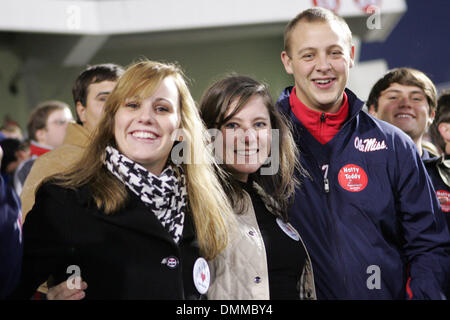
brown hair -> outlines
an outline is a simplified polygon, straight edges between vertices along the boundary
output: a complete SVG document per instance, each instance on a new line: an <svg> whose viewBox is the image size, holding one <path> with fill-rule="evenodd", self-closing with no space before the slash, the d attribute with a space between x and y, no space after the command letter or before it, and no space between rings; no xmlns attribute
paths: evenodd
<svg viewBox="0 0 450 320"><path fill-rule="evenodd" d="M450 123L450 90L445 90L447 91L442 92L437 102L437 108L435 117L433 122L430 128L430 134L434 143L445 153L445 149L446 143L442 137L438 129L440 123Z"/></svg>
<svg viewBox="0 0 450 320"><path fill-rule="evenodd" d="M267 194L271 195L280 207L276 214L287 222L287 209L289 205L291 196L295 192L295 187L298 182L294 174L296 168L303 172L300 168L298 151L292 136L289 124L275 108L273 101L266 86L249 77L240 75L230 75L210 86L205 92L200 103L200 111L203 119L207 127L219 129L242 108L243 108L250 99L256 95L261 96L268 111L270 116L271 128L279 130L279 144L280 166L278 172L273 175L260 175L261 169L249 176L260 185ZM233 207L237 213L241 213L246 209L242 189L239 183L229 175L221 176L222 185L232 202ZM224 117L230 105L237 100L236 107L232 113L226 117ZM221 166L226 172L226 165Z"/></svg>
<svg viewBox="0 0 450 320"><path fill-rule="evenodd" d="M382 92L391 86L391 84L396 83L402 85L419 87L424 91L429 105L429 115L436 107L437 102L436 99L436 89L432 81L422 72L416 69L403 67L404 68L396 68L388 71L382 78L378 80L372 88L366 103L369 108L372 104L376 112L378 109L378 100Z"/></svg>
<svg viewBox="0 0 450 320"><path fill-rule="evenodd" d="M291 57L290 47L291 35L295 27L303 20L309 23L324 22L338 22L341 27L343 32L346 33L348 43L351 49L352 45L352 34L350 29L348 25L345 20L341 17L337 15L332 11L324 8L318 7L314 7L301 12L287 24L284 33L284 51Z"/></svg>
<svg viewBox="0 0 450 320"><path fill-rule="evenodd" d="M37 141L36 134L37 130L46 128L47 124L47 120L51 113L57 110L61 110L67 108L70 110L70 107L65 103L61 101L54 100L52 101L46 101L41 103L35 108L31 114L27 124L27 128L28 134L29 139Z"/></svg>
<svg viewBox="0 0 450 320"><path fill-rule="evenodd" d="M123 74L124 70L121 66L114 64L99 64L95 65L89 66L79 74L72 88L72 94L75 106L76 106L78 101L85 107L86 107L88 91L89 85L106 81L116 81ZM76 114L77 123L81 125L82 123L79 117L77 112Z"/></svg>
<svg viewBox="0 0 450 320"><path fill-rule="evenodd" d="M217 178L213 167L214 163L211 155L206 152L206 146L207 132L202 123L198 111L187 86L182 71L174 65L145 60L131 65L120 78L105 104L105 112L94 134L93 140L87 148L79 162L66 172L47 179L61 186L72 189L88 184L96 206L107 214L113 213L124 207L128 198L128 193L124 184L117 179L102 165L105 158L105 148L110 145L116 147L114 132L115 115L118 109L124 106L126 99L133 97L144 98L152 95L164 78L169 77L173 78L178 89L180 98L181 128L186 134L186 143L189 153L194 158L204 160L193 164L182 164L186 177L189 207L189 213L193 216L201 252L208 259L212 259L226 246L228 239L228 231L227 227L233 223L234 219L232 210Z"/></svg>

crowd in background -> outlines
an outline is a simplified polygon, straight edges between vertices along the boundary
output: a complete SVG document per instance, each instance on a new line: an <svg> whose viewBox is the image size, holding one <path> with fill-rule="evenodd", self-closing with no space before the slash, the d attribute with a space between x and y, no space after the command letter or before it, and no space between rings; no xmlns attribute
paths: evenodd
<svg viewBox="0 0 450 320"><path fill-rule="evenodd" d="M247 76L231 75L211 85L197 104L192 99L180 69L173 65L144 60L124 68L110 63L90 66L81 71L73 86L75 116L64 101L45 101L33 108L24 131L12 118L5 118L0 130L1 162L0 297L44 299L141 299L197 299L204 295L212 299L445 299L450 287L449 253L450 201L450 91L438 93L432 81L422 71L404 67L389 70L373 87L365 104L346 88L348 71L353 66L354 50L351 44L351 33L345 21L327 10L311 9L300 14L289 23L285 32L285 47L281 57L285 70L294 77L294 85L285 89L275 104L265 85ZM208 159L206 128L220 131L220 159ZM207 164L198 166L173 161L173 150L181 146L185 157L202 157ZM81 266L81 279L76 288L68 288L66 268L71 265ZM262 167L277 154L280 169L271 175L261 175ZM279 144L273 144L273 129L277 129ZM114 286L105 285L113 276L116 280ZM178 128L187 135L176 136ZM258 160L248 164L257 154Z"/></svg>

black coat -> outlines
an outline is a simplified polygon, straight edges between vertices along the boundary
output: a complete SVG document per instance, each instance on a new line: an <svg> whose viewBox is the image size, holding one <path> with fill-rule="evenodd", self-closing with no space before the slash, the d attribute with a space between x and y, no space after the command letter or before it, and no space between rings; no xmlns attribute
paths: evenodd
<svg viewBox="0 0 450 320"><path fill-rule="evenodd" d="M67 269L72 265L78 266L83 280L87 282L86 299L194 299L201 298L193 283L193 266L199 254L191 215L186 214L182 240L177 245L152 212L149 211L137 196L130 192L125 208L114 214L106 215L93 205L88 186L75 191L66 189L50 184L45 184L38 190L35 205L28 215L23 227L24 243L24 256L21 280L13 298L29 298L42 282L54 278L54 284L58 284L74 274L74 269Z"/></svg>

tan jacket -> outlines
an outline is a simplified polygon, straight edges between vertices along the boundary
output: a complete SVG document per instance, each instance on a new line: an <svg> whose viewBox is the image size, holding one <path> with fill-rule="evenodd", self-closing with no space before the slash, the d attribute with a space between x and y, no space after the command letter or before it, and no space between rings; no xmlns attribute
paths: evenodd
<svg viewBox="0 0 450 320"><path fill-rule="evenodd" d="M214 260L209 262L211 277L211 283L207 295L210 300L269 300L269 290L268 273L266 255L264 243L261 233L259 229L253 206L249 204L248 209L244 214L236 215L238 230L235 231L231 238L229 245ZM300 299L315 300L316 296L313 275L312 264L309 255L303 242L300 237L299 244L303 246L307 256L305 265L303 270L299 270L301 277L298 285L300 288ZM268 209L272 213L270 206L267 202L267 196L261 196ZM261 195L262 189L254 183L254 187L258 192ZM244 191L247 200L251 204L250 196Z"/></svg>
<svg viewBox="0 0 450 320"><path fill-rule="evenodd" d="M37 158L33 165L31 170L25 181L20 197L22 204L22 221L24 221L28 213L33 207L35 199L35 193L37 188L44 178L48 177L54 174L59 173L67 169L77 161L84 151L90 140L89 132L82 126L77 124L72 123L68 125L63 144L59 147Z"/></svg>

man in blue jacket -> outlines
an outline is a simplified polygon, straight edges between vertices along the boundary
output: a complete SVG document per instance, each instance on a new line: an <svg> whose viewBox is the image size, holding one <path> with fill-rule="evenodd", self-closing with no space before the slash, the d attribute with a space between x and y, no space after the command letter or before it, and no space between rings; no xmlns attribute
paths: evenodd
<svg viewBox="0 0 450 320"><path fill-rule="evenodd" d="M279 109L291 120L297 144L301 153L301 164L309 173L296 193L290 216L291 220L304 238L313 262L318 299L444 299L444 287L449 280L450 264L449 260L450 236L447 229L435 222L439 206L426 171L413 142L400 130L391 125L376 119L362 111L363 103L346 87L349 71L354 62L354 52L350 30L344 20L326 9L314 8L302 12L289 23L285 32L285 50L280 55L286 71L294 76L295 86L286 88L278 100Z"/></svg>
<svg viewBox="0 0 450 320"><path fill-rule="evenodd" d="M7 185L0 175L0 299L5 298L15 287L19 279L21 269L22 249L21 221L20 202L18 196L13 192L12 188ZM0 147L0 163L3 156L3 151Z"/></svg>

